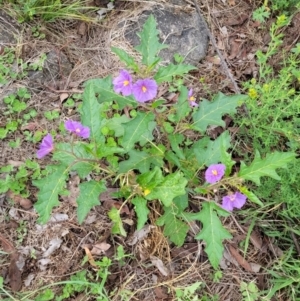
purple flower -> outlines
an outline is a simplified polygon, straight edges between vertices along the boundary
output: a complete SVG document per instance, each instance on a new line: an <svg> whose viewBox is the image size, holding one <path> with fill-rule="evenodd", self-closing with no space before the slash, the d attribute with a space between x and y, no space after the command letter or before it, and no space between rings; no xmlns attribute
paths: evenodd
<svg viewBox="0 0 300 301"><path fill-rule="evenodd" d="M122 93L122 95L127 96L131 94L132 94L132 78L128 71L124 70L120 70L120 75L113 80L114 90L117 93Z"/></svg>
<svg viewBox="0 0 300 301"><path fill-rule="evenodd" d="M133 86L132 91L134 96L138 102L142 102L143 103L147 101L151 100L156 97L158 87L156 81L151 79L140 79L142 80L138 80Z"/></svg>
<svg viewBox="0 0 300 301"><path fill-rule="evenodd" d="M193 95L193 89L190 89L188 93L188 97L189 103L191 107L196 107L200 106L195 102L196 99Z"/></svg>
<svg viewBox="0 0 300 301"><path fill-rule="evenodd" d="M239 209L245 204L247 197L244 195L238 192L233 193L235 194L231 194L222 198L222 206L224 209L228 211L232 211L234 207Z"/></svg>
<svg viewBox="0 0 300 301"><path fill-rule="evenodd" d="M52 134L47 134L43 139L40 145L40 147L38 151L37 152L37 158L40 159L42 158L51 152L54 148L53 143L53 139L51 135Z"/></svg>
<svg viewBox="0 0 300 301"><path fill-rule="evenodd" d="M83 126L80 122L69 120L65 122L65 128L69 131L75 134L80 137L85 138L89 138L90 134L90 130L89 127Z"/></svg>
<svg viewBox="0 0 300 301"><path fill-rule="evenodd" d="M211 184L215 183L220 180L223 176L225 172L226 166L222 164L213 164L208 167L205 173L205 178L207 182Z"/></svg>

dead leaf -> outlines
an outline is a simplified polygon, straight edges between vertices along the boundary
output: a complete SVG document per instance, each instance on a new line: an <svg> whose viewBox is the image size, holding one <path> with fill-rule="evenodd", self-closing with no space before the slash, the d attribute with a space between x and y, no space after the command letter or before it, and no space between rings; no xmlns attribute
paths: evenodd
<svg viewBox="0 0 300 301"><path fill-rule="evenodd" d="M9 272L8 272L11 289L11 290L16 292L20 290L22 286L21 272L18 268L17 263L19 256L18 252L15 249L12 243L9 242L5 237L0 234L0 239L2 247L4 251L5 252L10 254L10 259Z"/></svg>
<svg viewBox="0 0 300 301"><path fill-rule="evenodd" d="M250 264L251 268L254 273L258 273L260 271L261 267L261 265L259 264L250 262Z"/></svg>
<svg viewBox="0 0 300 301"><path fill-rule="evenodd" d="M106 243L107 242L101 242L103 243L98 243L94 245L93 246L92 250L90 251L92 255L99 255L104 254L109 248L110 250L111 245Z"/></svg>
<svg viewBox="0 0 300 301"><path fill-rule="evenodd" d="M155 286L154 292L157 299L155 300L159 299L160 300L164 300L168 298L168 295L164 292L165 288L163 288L160 286L156 287Z"/></svg>
<svg viewBox="0 0 300 301"><path fill-rule="evenodd" d="M249 15L247 14L241 14L240 16L240 14L235 18L231 18L225 22L226 25L231 26L242 25L249 17Z"/></svg>
<svg viewBox="0 0 300 301"><path fill-rule="evenodd" d="M228 58L229 59L235 59L233 58L237 57L241 50L241 44L243 44L239 41L233 40L234 39L230 40L230 54Z"/></svg>
<svg viewBox="0 0 300 301"><path fill-rule="evenodd" d="M125 213L127 215L131 215L130 211L127 205L122 206L123 204L123 203L119 201L115 201L111 199L108 199L103 201L103 207L108 210L109 210L114 207L119 210L122 207L120 214Z"/></svg>
<svg viewBox="0 0 300 301"><path fill-rule="evenodd" d="M21 205L20 206L26 210L31 209L33 205L31 201L22 197L19 195L14 194L12 191L8 191L7 194L7 196L17 204Z"/></svg>
<svg viewBox="0 0 300 301"><path fill-rule="evenodd" d="M206 57L206 60L211 63L216 65L220 65L221 61L220 57L216 55L217 56L209 57L210 56Z"/></svg>
<svg viewBox="0 0 300 301"><path fill-rule="evenodd" d="M151 231L151 229L155 228L155 226L150 225L146 225L141 229L139 230L134 232L133 235L128 240L127 244L131 246L135 245L138 241L140 241L146 237Z"/></svg>
<svg viewBox="0 0 300 301"><path fill-rule="evenodd" d="M14 247L5 237L0 234L0 239L2 247L4 251L4 252L9 253L15 252L15 248Z"/></svg>
<svg viewBox="0 0 300 301"><path fill-rule="evenodd" d="M167 276L169 275L169 271L168 270L163 263L162 260L154 256L150 256L150 259L152 263L160 272L163 276Z"/></svg>
<svg viewBox="0 0 300 301"><path fill-rule="evenodd" d="M252 231L250 236L250 240L254 247L258 249L259 250L261 250L262 249L263 241L261 237L258 232L254 230L255 231Z"/></svg>
<svg viewBox="0 0 300 301"><path fill-rule="evenodd" d="M31 131L35 131L38 127L39 126L38 123L34 122L29 122L31 123L28 123L22 126L21 129L22 131L27 130Z"/></svg>
<svg viewBox="0 0 300 301"><path fill-rule="evenodd" d="M70 203L72 206L77 207L78 205L76 201L77 200L80 193L79 185L80 183L80 179L78 175L75 175L71 177L67 184L67 188L70 193L68 196L62 196L62 199L66 202Z"/></svg>
<svg viewBox="0 0 300 301"><path fill-rule="evenodd" d="M22 161L8 160L8 164L13 166L14 167L19 167L23 165L25 163Z"/></svg>
<svg viewBox="0 0 300 301"><path fill-rule="evenodd" d="M192 255L193 257L198 250L198 244L196 243L187 243L183 245L185 246L180 247L176 247L171 250L172 257L175 258L186 258ZM201 255L203 255L202 253Z"/></svg>
<svg viewBox="0 0 300 301"><path fill-rule="evenodd" d="M45 258L49 257L52 253L60 247L62 242L64 242L59 238L55 238L51 240L49 244L50 245L47 250L43 253L43 257Z"/></svg>
<svg viewBox="0 0 300 301"><path fill-rule="evenodd" d="M244 257L240 255L237 249L236 249L231 245L229 245L229 249L231 254L236 260L239 264L239 265L243 267L246 271L253 272L253 271L250 265L245 259Z"/></svg>
<svg viewBox="0 0 300 301"><path fill-rule="evenodd" d="M80 22L77 29L77 33L81 36L82 36L86 35L88 27L86 23L84 22Z"/></svg>
<svg viewBox="0 0 300 301"><path fill-rule="evenodd" d="M61 93L60 96L60 101L61 103L69 97L69 94L67 93Z"/></svg>
<svg viewBox="0 0 300 301"><path fill-rule="evenodd" d="M85 246L84 249L88 258L88 260L91 266L96 267L94 268L98 268L98 267L92 255L90 250Z"/></svg>
<svg viewBox="0 0 300 301"><path fill-rule="evenodd" d="M20 290L22 286L21 272L18 268L16 263L16 259L14 258L12 258L9 267L9 276L10 286L12 291L16 292ZM17 254L16 252L16 256L18 256Z"/></svg>

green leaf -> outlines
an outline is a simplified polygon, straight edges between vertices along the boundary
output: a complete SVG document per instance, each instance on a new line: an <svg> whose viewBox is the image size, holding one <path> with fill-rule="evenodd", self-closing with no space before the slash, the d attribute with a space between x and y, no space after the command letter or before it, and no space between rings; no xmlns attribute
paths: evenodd
<svg viewBox="0 0 300 301"><path fill-rule="evenodd" d="M114 135L115 137L119 137L124 135L124 124L130 121L130 119L125 115L121 115L123 116L116 117L110 118L112 119L105 120L104 125L105 126L110 130L112 130L114 131Z"/></svg>
<svg viewBox="0 0 300 301"><path fill-rule="evenodd" d="M160 43L158 37L159 32L158 31L156 27L156 21L153 15L150 15L148 19L146 21L143 27L143 30L139 33L141 44L135 47L136 50L142 54L142 63L148 67L148 68L152 67L158 63L160 59L156 56L161 49L167 48L167 46Z"/></svg>
<svg viewBox="0 0 300 301"><path fill-rule="evenodd" d="M222 243L224 239L228 239L232 238L231 234L224 228L217 214L224 216L229 216L230 214L213 202L203 202L202 209L199 213L193 214L186 214L186 216L190 216L194 219L201 221L203 227L201 231L197 234L195 238L199 240L204 240L206 244L205 252L208 256L210 262L214 269L217 269L223 254L224 248Z"/></svg>
<svg viewBox="0 0 300 301"><path fill-rule="evenodd" d="M265 205L260 201L260 200L254 193L250 191L245 187L239 187L240 192L245 195L246 195L249 200L258 205L262 207Z"/></svg>
<svg viewBox="0 0 300 301"><path fill-rule="evenodd" d="M156 151L151 153L151 149L149 150L140 151L132 149L128 153L128 154L130 158L127 160L120 162L119 167L119 172L121 173L125 173L129 171L130 170L135 170L133 169L139 170L142 174L147 172L150 170L150 166L152 165L160 167L163 166L164 162L163 163L164 153L162 152Z"/></svg>
<svg viewBox="0 0 300 301"><path fill-rule="evenodd" d="M138 222L137 223L137 230L139 230L143 228L143 227L146 223L148 219L148 215L150 212L147 206L147 201L142 197L135 197L135 198L131 200L131 202L134 206L134 209L137 215Z"/></svg>
<svg viewBox="0 0 300 301"><path fill-rule="evenodd" d="M181 146L180 146L185 139L184 135L182 134L172 134L168 135L168 137L169 140L173 151L177 154L178 158L183 160L185 159L185 155L184 154Z"/></svg>
<svg viewBox="0 0 300 301"><path fill-rule="evenodd" d="M195 70L196 68L194 66L185 64L180 64L176 65L172 64L170 64L165 67L159 67L158 71L157 72L154 76L154 78L158 84L162 83L163 82L170 82L172 81L174 76L181 76L187 73L192 70Z"/></svg>
<svg viewBox="0 0 300 301"><path fill-rule="evenodd" d="M136 107L137 105L137 101L132 97L134 96L126 96L126 97L120 94L118 94L113 91L112 82L112 78L113 77L109 76L108 77L101 79L94 79L90 80L85 83L85 90L88 89L89 91L89 95L94 98L95 98L97 93L98 98L98 102L102 103L107 102L116 101L119 106L120 110L127 106Z"/></svg>
<svg viewBox="0 0 300 301"><path fill-rule="evenodd" d="M208 137L203 138L199 140L194 144L192 148L199 164L199 166L203 166L204 165L208 166L212 164L215 164L219 162L222 162L223 153L225 152L231 147L230 142L231 138L229 133L228 131L224 131L217 139L213 140L208 139Z"/></svg>
<svg viewBox="0 0 300 301"><path fill-rule="evenodd" d="M252 181L258 185L260 185L260 176L268 176L277 180L281 179L279 175L275 172L277 168L286 168L288 163L295 159L295 154L291 152L284 152L286 153L279 152L275 152L271 154L267 154L265 158L261 159L259 152L257 151L254 159L252 163L248 166L247 166L242 162L240 170L238 176L246 180Z"/></svg>
<svg viewBox="0 0 300 301"><path fill-rule="evenodd" d="M167 207L171 205L174 198L178 196L183 195L186 193L185 188L188 182L180 172L175 172L177 173L170 174L164 178L164 180L159 184L152 189L148 195L145 195L146 199L151 200L158 199Z"/></svg>
<svg viewBox="0 0 300 301"><path fill-rule="evenodd" d="M100 204L99 197L100 193L104 192L106 191L106 187L103 181L98 181L90 180L92 181L80 183L79 185L80 193L78 198L76 202L78 203L77 214L79 224L81 224L91 209L95 206Z"/></svg>
<svg viewBox="0 0 300 301"><path fill-rule="evenodd" d="M98 102L95 93L94 85L92 83L88 84L87 84L84 90L83 96L83 100L81 110L81 118L82 124L89 127L90 129L90 139L98 143L102 143L104 141L104 137L101 132L100 130L101 124L100 111L101 113L101 106Z"/></svg>
<svg viewBox="0 0 300 301"><path fill-rule="evenodd" d="M55 296L52 290L48 289L46 289L34 299L36 300L34 301L46 301L53 300Z"/></svg>
<svg viewBox="0 0 300 301"><path fill-rule="evenodd" d="M154 121L155 117L152 112L143 113L145 112L138 112L136 117L129 122L123 125L125 129L122 144L123 148L127 150L131 150L138 141L143 146L146 142L154 140L152 133L156 125Z"/></svg>
<svg viewBox="0 0 300 301"><path fill-rule="evenodd" d="M148 172L142 174L137 177L137 183L145 190L151 191L152 190L159 184L163 182L164 179L162 173L161 169L157 167L154 167L154 169Z"/></svg>
<svg viewBox="0 0 300 301"><path fill-rule="evenodd" d="M127 234L123 226L122 221L120 215L120 213L114 206L108 213L109 218L111 219L114 224L113 223L112 229L112 233L115 234L120 234L125 237L127 236Z"/></svg>
<svg viewBox="0 0 300 301"><path fill-rule="evenodd" d="M61 193L65 186L69 171L69 168L62 164L57 166L48 166L48 170L53 168L52 173L47 176L41 179L33 181L33 185L39 188L38 197L37 196L38 201L34 205L35 208L39 215L38 222L44 224L49 220L52 210L56 206L60 205L58 198L59 193Z"/></svg>
<svg viewBox="0 0 300 301"><path fill-rule="evenodd" d="M132 69L133 71L138 72L138 65L135 61L133 57L131 56L125 51L119 48L113 47L111 47L112 52L116 54L122 62L124 62L128 68Z"/></svg>
<svg viewBox="0 0 300 301"><path fill-rule="evenodd" d="M168 207L164 207L164 214L155 222L159 226L164 226L164 230L163 232L165 236L169 237L170 240L178 247L183 245L186 237L186 235L189 229L189 226L179 218L176 216L182 211L173 203L172 205Z"/></svg>
<svg viewBox="0 0 300 301"><path fill-rule="evenodd" d="M224 114L232 114L236 112L236 107L242 104L244 100L245 100L249 97L245 95L233 95L227 96L220 92L219 92L213 101L203 100L200 104L199 102L199 107L197 111L193 115L193 123L191 124L191 128L200 132L204 133L209 125L225 126L225 122L221 119Z"/></svg>
<svg viewBox="0 0 300 301"><path fill-rule="evenodd" d="M94 168L96 162L91 161L87 161L88 159L92 160L95 159L94 157L88 149L86 144L83 142L77 142L72 144L68 143L61 143L56 145L56 149L53 155L53 159L58 161L65 165L69 165L72 171L76 171L81 178L86 177Z"/></svg>
<svg viewBox="0 0 300 301"><path fill-rule="evenodd" d="M191 110L188 99L188 89L184 86L182 86L179 91L180 93L178 100L178 102L174 105L175 111L176 109L175 118L174 122L179 122L188 115L188 114Z"/></svg>

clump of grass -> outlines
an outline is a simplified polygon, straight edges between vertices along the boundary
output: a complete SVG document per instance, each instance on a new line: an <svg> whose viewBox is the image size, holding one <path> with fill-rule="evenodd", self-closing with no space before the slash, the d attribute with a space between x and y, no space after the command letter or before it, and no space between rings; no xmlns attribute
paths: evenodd
<svg viewBox="0 0 300 301"><path fill-rule="evenodd" d="M37 17L47 22L53 22L59 19L70 19L86 21L90 22L95 21L87 15L87 12L95 11L99 8L93 6L89 6L86 0L24 0L3 0L4 4L7 9L11 14L15 16L20 23L32 20Z"/></svg>

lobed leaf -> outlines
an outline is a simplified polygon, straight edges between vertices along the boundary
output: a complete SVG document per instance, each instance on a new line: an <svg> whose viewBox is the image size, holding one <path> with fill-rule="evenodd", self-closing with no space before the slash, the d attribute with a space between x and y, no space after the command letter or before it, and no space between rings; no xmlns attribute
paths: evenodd
<svg viewBox="0 0 300 301"><path fill-rule="evenodd" d="M194 144L192 148L199 164L199 166L203 166L204 165L208 166L215 163L222 162L222 158L224 157L224 152L225 152L231 147L230 142L231 138L229 132L230 131L224 131L217 139L213 140L211 140L207 137L203 138L199 140Z"/></svg>
<svg viewBox="0 0 300 301"><path fill-rule="evenodd" d="M222 243L224 239L228 239L232 238L231 234L224 228L217 214L224 216L229 216L230 214L213 202L203 202L202 208L199 213L191 214L186 214L186 217L189 217L190 219L197 220L201 221L203 227L201 231L195 237L196 239L205 241L206 245L205 251L208 256L210 262L214 269L217 269L223 254L224 248Z"/></svg>
<svg viewBox="0 0 300 301"><path fill-rule="evenodd" d="M181 146L180 146L185 139L184 135L182 134L176 133L178 134L172 134L168 135L168 138L170 142L172 149L176 154L178 157L178 158L183 160L185 159L185 155L184 154Z"/></svg>
<svg viewBox="0 0 300 301"><path fill-rule="evenodd" d="M132 97L134 96L124 96L120 94L115 93L113 89L112 82L112 78L113 77L109 76L108 77L101 79L94 79L90 80L85 83L85 90L89 90L89 94L87 91L87 97L92 97L93 99L93 104L94 102L95 97L100 104L101 103L114 101L118 104L120 109L122 109L127 106L136 107L137 105L137 101ZM101 119L100 119L98 115L99 123ZM98 97L96 98L96 94Z"/></svg>
<svg viewBox="0 0 300 301"><path fill-rule="evenodd" d="M178 100L178 101L174 106L174 107L176 111L174 118L175 117L174 123L175 122L179 122L188 115L188 114L191 110L188 99L188 89L184 86L182 86L179 91L180 93Z"/></svg>
<svg viewBox="0 0 300 301"><path fill-rule="evenodd" d="M93 86L92 82L89 84L87 84L84 90L83 96L83 100L81 110L81 118L82 124L89 127L90 129L90 139L97 143L101 143L104 141L104 137L99 129L100 129L101 123L100 114L101 106L98 102L95 93L94 84Z"/></svg>
<svg viewBox="0 0 300 301"><path fill-rule="evenodd" d="M189 229L189 227L187 224L177 217L178 212L178 208L174 205L176 204L170 204L172 205L168 207L164 207L164 214L155 222L159 226L164 226L164 230L163 232L165 236L169 237L169 238L175 245L179 247L183 245L186 237L186 235Z"/></svg>
<svg viewBox="0 0 300 301"><path fill-rule="evenodd" d="M242 162L240 170L238 176L246 180L252 181L258 185L260 185L260 177L264 176L268 176L277 180L281 180L280 176L276 172L276 168L286 168L288 163L295 159L295 153L289 152L276 152L269 154L267 154L265 158L261 159L259 152L257 151L254 159L252 163L248 166L247 166Z"/></svg>
<svg viewBox="0 0 300 301"><path fill-rule="evenodd" d="M164 66L160 67L159 68L157 72L154 76L154 78L158 84L162 83L163 82L170 82L172 81L174 76L181 76L191 71L196 69L194 66L185 64L180 64L176 65L172 64L170 64L165 67Z"/></svg>
<svg viewBox="0 0 300 301"><path fill-rule="evenodd" d="M157 55L160 50L166 48L167 46L160 43L158 37L159 32L158 31L156 27L156 21L153 15L150 15L146 21L143 27L143 29L139 34L141 44L137 46L136 45L135 49L142 54L142 63L148 67L150 69L154 67L159 61L160 59Z"/></svg>
<svg viewBox="0 0 300 301"><path fill-rule="evenodd" d="M147 202L143 197L139 197L139 196L131 200L131 203L134 205L134 209L137 215L137 230L139 230L143 228L143 227L146 223L148 219L148 215L150 212L147 206Z"/></svg>
<svg viewBox="0 0 300 301"><path fill-rule="evenodd" d="M69 169L70 168L62 164L58 165L52 166L47 167L49 171L51 168L51 173L47 176L41 179L35 180L33 181L33 185L39 188L39 191L37 197L37 202L33 205L39 215L38 222L44 224L49 220L51 215L52 209L60 204L58 198L59 193L61 193L64 188L66 184L66 180L68 177Z"/></svg>
<svg viewBox="0 0 300 301"><path fill-rule="evenodd" d="M185 188L188 182L180 172L175 172L177 173L170 174L165 177L162 182L153 188L148 195L145 195L146 199L151 200L158 199L167 207L171 205L174 198L178 196L183 195L186 193Z"/></svg>
<svg viewBox="0 0 300 301"><path fill-rule="evenodd" d="M53 159L58 161L65 165L69 165L70 170L77 172L80 178L84 178L93 170L96 163L92 161L88 161L87 159L94 159L94 157L89 150L87 146L84 142L77 142L72 144L68 143L63 143L57 144L56 149L53 155Z"/></svg>
<svg viewBox="0 0 300 301"><path fill-rule="evenodd" d="M119 172L121 173L125 173L129 171L130 170L139 170L142 174L148 172L150 169L151 165L160 167L163 166L164 162L163 163L164 153L156 152L149 153L152 150L148 150L140 151L132 149L128 152L129 158L128 160L125 160L119 163Z"/></svg>
<svg viewBox="0 0 300 301"><path fill-rule="evenodd" d="M100 193L104 192L106 191L106 187L103 181L98 181L90 180L92 181L80 183L79 185L80 193L78 198L77 201L78 206L77 211L77 215L79 223L80 224L82 223L89 212L93 207L100 204L99 197Z"/></svg>
<svg viewBox="0 0 300 301"><path fill-rule="evenodd" d="M198 110L194 112L193 117L193 123L191 124L191 128L202 133L204 133L209 125L216 125L225 127L224 121L222 120L222 116L226 114L232 114L236 112L236 107L242 104L242 102L249 97L245 95L233 95L227 96L220 92L219 92L213 101L203 100L199 105Z"/></svg>
<svg viewBox="0 0 300 301"><path fill-rule="evenodd" d="M131 56L125 51L119 48L113 47L111 47L112 52L116 54L122 62L124 62L128 68L132 69L133 71L138 72L138 65L135 61L133 57Z"/></svg>
<svg viewBox="0 0 300 301"><path fill-rule="evenodd" d="M154 121L155 117L152 112L138 112L136 117L130 121L124 124L124 134L122 144L123 148L128 151L134 147L135 143L139 142L142 145L149 141L153 140L152 132L157 124Z"/></svg>

